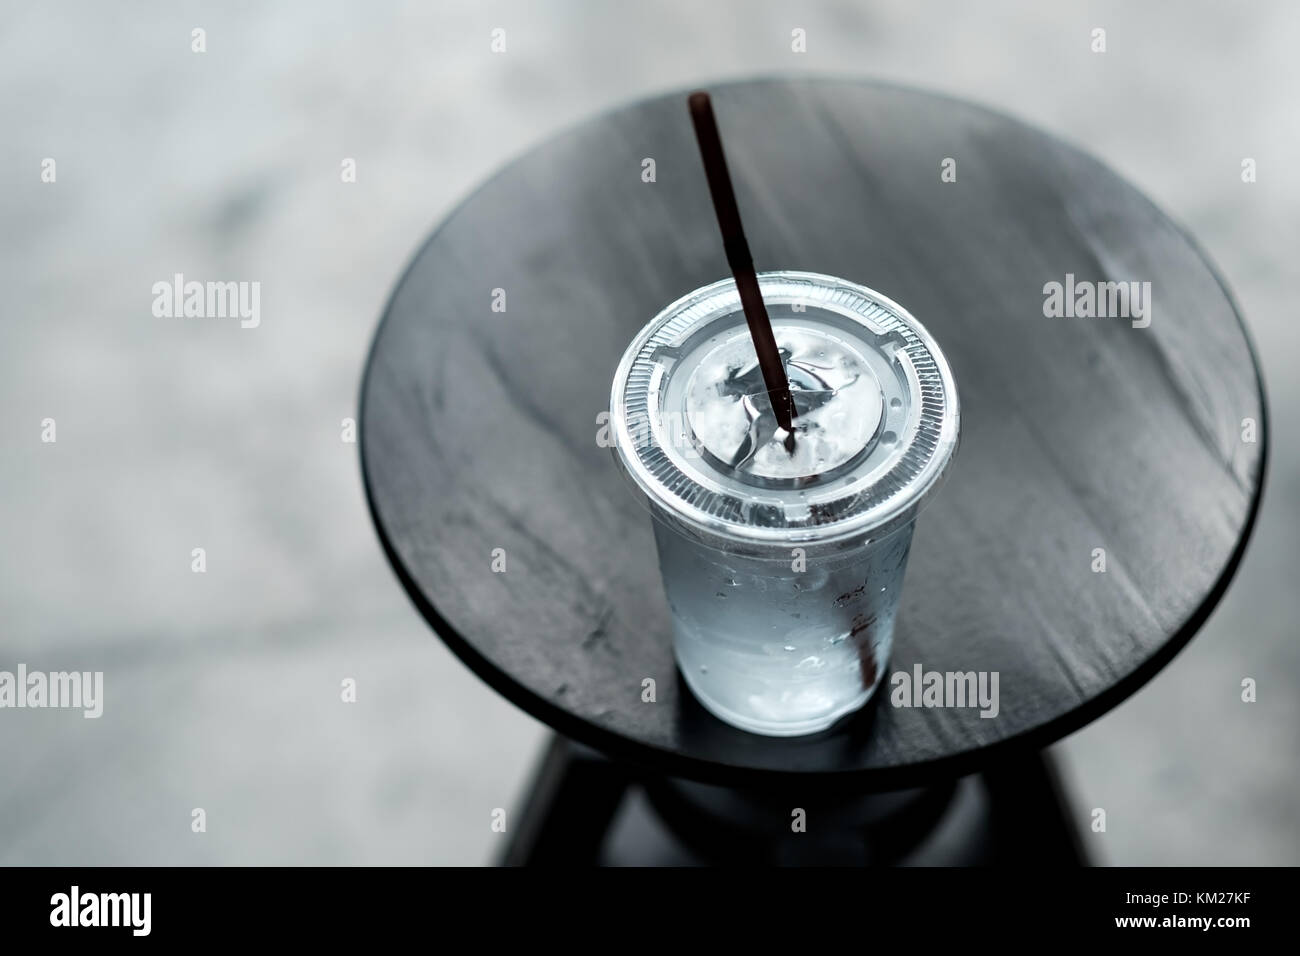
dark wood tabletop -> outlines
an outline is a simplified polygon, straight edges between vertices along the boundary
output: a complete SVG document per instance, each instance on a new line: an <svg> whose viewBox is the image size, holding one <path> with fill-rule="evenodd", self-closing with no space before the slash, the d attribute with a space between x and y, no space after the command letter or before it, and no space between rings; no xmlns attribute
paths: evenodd
<svg viewBox="0 0 1300 956"><path fill-rule="evenodd" d="M558 134L495 174L444 221L415 256L385 310L362 381L361 458L377 533L404 587L441 638L494 689L560 732L612 755L670 773L736 785L807 781L885 790L975 770L1019 747L1039 748L1100 716L1154 676L1203 624L1236 570L1258 509L1266 458L1266 414L1258 368L1240 316L1221 278L1186 233L1129 184L1084 152L1002 114L946 97L849 79L769 79L710 88L756 267L826 272L870 287L901 303L934 334L951 363L962 401L962 444L947 483L918 520L889 671L998 671L999 715L982 719L977 709L892 707L887 682L861 715L814 737L775 740L732 729L703 712L677 676L649 515L599 440L614 370L632 336L669 301L728 274L683 92L630 105ZM1150 319L1045 316L1046 283L1150 282ZM643 679L656 680L656 701L643 702ZM643 181L644 159L654 159L654 182ZM943 179L946 159L955 160L955 182Z"/></svg>

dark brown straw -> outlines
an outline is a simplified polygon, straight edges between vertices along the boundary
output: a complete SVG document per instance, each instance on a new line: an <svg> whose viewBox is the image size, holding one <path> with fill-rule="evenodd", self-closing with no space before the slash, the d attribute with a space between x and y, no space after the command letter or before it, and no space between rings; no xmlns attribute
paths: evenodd
<svg viewBox="0 0 1300 956"><path fill-rule="evenodd" d="M793 432L794 405L788 380L761 294L755 270L742 225L709 95L703 91L690 94L688 102L715 210L722 235L726 257L735 279L748 326L777 421L788 432Z"/></svg>

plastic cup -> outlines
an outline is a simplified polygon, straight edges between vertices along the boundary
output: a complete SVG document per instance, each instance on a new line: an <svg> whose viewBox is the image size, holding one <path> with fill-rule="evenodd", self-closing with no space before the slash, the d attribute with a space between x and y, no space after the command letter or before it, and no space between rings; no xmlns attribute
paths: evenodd
<svg viewBox="0 0 1300 956"><path fill-rule="evenodd" d="M672 613L675 658L685 682L706 710L735 727L765 735L788 736L820 732L865 704L879 685L887 664L916 515L945 475L959 441L959 407L953 376L936 342L905 309L871 289L830 276L798 272L760 273L760 286L795 399L794 441L775 421L733 280L725 279L691 293L666 307L632 340L613 379L611 415L616 460L651 505L664 590Z"/></svg>

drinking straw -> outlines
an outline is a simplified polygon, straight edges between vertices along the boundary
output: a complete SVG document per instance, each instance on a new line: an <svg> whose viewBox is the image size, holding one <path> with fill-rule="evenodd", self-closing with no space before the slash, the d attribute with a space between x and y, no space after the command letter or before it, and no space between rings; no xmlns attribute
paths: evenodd
<svg viewBox="0 0 1300 956"><path fill-rule="evenodd" d="M796 413L786 373L762 297L752 259L744 233L710 98L705 91L691 93L688 102L716 215L723 238L725 254L738 288L746 320L754 345L762 375L779 425L793 438L793 419Z"/></svg>

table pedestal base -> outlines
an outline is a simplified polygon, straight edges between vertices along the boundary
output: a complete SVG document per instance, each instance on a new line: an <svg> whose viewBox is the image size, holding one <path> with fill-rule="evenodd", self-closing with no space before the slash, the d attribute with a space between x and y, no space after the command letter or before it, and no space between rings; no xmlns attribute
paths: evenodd
<svg viewBox="0 0 1300 956"><path fill-rule="evenodd" d="M1077 814L1070 809L1051 758L1044 752L991 766L983 772L927 788L871 794L814 791L764 792L744 791L644 773L556 735L541 760L522 814L514 814L514 828L501 865L1034 865L1087 866Z"/></svg>

